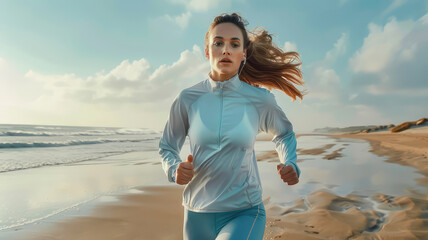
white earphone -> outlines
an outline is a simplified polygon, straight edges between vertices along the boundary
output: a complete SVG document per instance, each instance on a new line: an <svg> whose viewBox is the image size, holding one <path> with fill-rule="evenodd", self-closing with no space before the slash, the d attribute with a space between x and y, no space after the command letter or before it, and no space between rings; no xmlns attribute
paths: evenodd
<svg viewBox="0 0 428 240"><path fill-rule="evenodd" d="M244 58L244 62L241 69L238 73L238 77L239 76L243 69L246 62L246 55L244 52L243 56Z"/></svg>

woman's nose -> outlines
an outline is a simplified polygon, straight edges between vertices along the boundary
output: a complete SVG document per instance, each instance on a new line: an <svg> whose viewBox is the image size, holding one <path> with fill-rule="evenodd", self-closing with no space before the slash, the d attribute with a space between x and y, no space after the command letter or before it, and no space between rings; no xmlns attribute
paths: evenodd
<svg viewBox="0 0 428 240"><path fill-rule="evenodd" d="M227 47L225 47L223 51L223 55L228 54L226 55L230 55L231 54Z"/></svg>

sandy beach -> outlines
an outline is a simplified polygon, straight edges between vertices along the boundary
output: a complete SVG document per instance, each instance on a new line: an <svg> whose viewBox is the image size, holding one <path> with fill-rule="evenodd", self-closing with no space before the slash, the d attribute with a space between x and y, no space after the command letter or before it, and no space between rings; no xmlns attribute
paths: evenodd
<svg viewBox="0 0 428 240"><path fill-rule="evenodd" d="M380 193L373 196L374 200L381 204L382 208L395 210L384 220L385 224L376 232L362 232L375 228L381 217L374 211L360 211L358 207L360 200L358 196L339 197L325 192L319 191L307 196L310 203L310 209L296 201L295 209L306 209L300 213L293 212L293 208L274 217L276 209L269 209L268 221L264 239L428 239L428 192L418 198L413 198L406 196L390 196ZM335 134L330 136L337 138L355 138L368 140L371 144L373 153L382 156L388 156L388 162L401 164L416 167L425 177L419 181L427 185L428 169L428 126L398 133L382 132L354 134ZM326 149L312 149L307 151L318 154Z"/></svg>
<svg viewBox="0 0 428 240"><path fill-rule="evenodd" d="M270 199L265 199L267 215L267 221L264 239L424 239L428 234L428 193L416 194L417 198L405 195L395 196L388 195L380 192L369 197L379 209L390 211L386 218L382 212L362 206L367 204L359 194L349 194L345 196L339 196L323 190L316 190L305 196L305 201L301 198L296 199L293 206L285 208L274 204L267 204ZM57 239L182 239L183 209L181 202L182 186L173 186L169 187L151 187L139 188L145 193L121 196L118 202L106 203L96 207L90 216L72 218L68 220L54 223L49 227L29 234L29 236L21 239L38 239L42 240ZM416 168L425 178L418 179L419 183L428 184L428 127L411 130L393 134L388 132L357 134L336 134L328 136L339 139L350 138L364 139L370 142L374 154L388 157L387 162L400 164ZM313 155L320 155L334 146L326 145L320 148L306 149L298 149L298 154ZM258 161L278 161L276 151L272 151L258 156ZM324 161L340 161L341 148L323 156ZM268 136L260 140L270 140Z"/></svg>
<svg viewBox="0 0 428 240"><path fill-rule="evenodd" d="M104 204L96 208L92 216L85 216L73 218L66 221L53 223L50 228L39 232L30 233L29 237L23 239L35 239L39 240L60 239L143 239L181 239L182 235L183 213L181 203L181 194L184 188L178 185L169 187L153 187L139 188L146 193L129 195L121 197L120 201L113 204Z"/></svg>

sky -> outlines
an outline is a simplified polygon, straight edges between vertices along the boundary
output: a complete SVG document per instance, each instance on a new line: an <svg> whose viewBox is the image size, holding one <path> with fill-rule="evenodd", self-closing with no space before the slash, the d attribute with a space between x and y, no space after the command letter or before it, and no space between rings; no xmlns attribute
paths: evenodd
<svg viewBox="0 0 428 240"><path fill-rule="evenodd" d="M304 84L297 89L309 91L302 100L294 101L280 90L273 90L277 102L293 125L295 132L311 131L316 128L396 124L428 116L428 79L425 72L428 66L428 0L277 0L267 1L245 0L210 0L102 1L46 1L3 0L0 10L0 124L31 124L145 128L163 131L172 102L181 90L206 79L210 69L210 63L204 56L204 37L210 24L218 14L237 12L248 22L247 31L260 26L272 34L274 43L285 51L297 51L300 55Z"/></svg>

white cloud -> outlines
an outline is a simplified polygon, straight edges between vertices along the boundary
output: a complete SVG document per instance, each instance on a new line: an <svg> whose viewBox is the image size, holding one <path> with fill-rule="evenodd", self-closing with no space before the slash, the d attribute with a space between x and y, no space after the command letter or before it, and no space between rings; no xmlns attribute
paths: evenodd
<svg viewBox="0 0 428 240"><path fill-rule="evenodd" d="M383 116L382 111L373 106L371 106L356 104L358 105L355 105L349 106L354 109L355 113L353 117L352 116L351 124L354 125L362 125L381 124L385 124L393 122L390 118Z"/></svg>
<svg viewBox="0 0 428 240"><path fill-rule="evenodd" d="M183 5L189 10L201 12L207 11L211 9L216 8L220 6L227 8L230 6L230 0L169 0L173 3L181 4Z"/></svg>
<svg viewBox="0 0 428 240"><path fill-rule="evenodd" d="M335 115L334 111L327 111L324 107L319 105L315 103L307 103L304 101L299 104L289 104L283 107L282 107L287 115L287 117L292 123L294 128L298 133L301 128L301 131L311 131L316 128L322 128L328 126L344 126L343 123L340 123ZM333 106L330 105L329 107L331 110ZM281 104L280 100L278 104ZM279 100L282 98L278 98Z"/></svg>
<svg viewBox="0 0 428 240"><path fill-rule="evenodd" d="M349 96L349 99L350 101L354 99L359 95L357 94L353 94Z"/></svg>
<svg viewBox="0 0 428 240"><path fill-rule="evenodd" d="M161 22L164 17L168 22L172 22L176 24L183 29L187 27L190 19L192 15L192 12L206 12L210 10L219 8L220 7L224 9L228 9L231 4L231 0L168 0L172 3L182 5L186 8L186 12L185 12L180 15L176 16L172 16L168 14L163 15L163 17L160 17ZM239 2L245 2L245 0L236 0ZM154 24L158 25L159 23Z"/></svg>
<svg viewBox="0 0 428 240"><path fill-rule="evenodd" d="M387 14L388 14L394 10L400 7L405 4L408 0L394 0L382 14L386 15Z"/></svg>
<svg viewBox="0 0 428 240"><path fill-rule="evenodd" d="M400 55L401 55L401 58L406 61L410 61L414 59L413 58L417 49L417 47L418 43L413 43L410 47L406 48L403 49Z"/></svg>
<svg viewBox="0 0 428 240"><path fill-rule="evenodd" d="M283 50L286 52L296 51L297 53L297 47L295 43L289 42L288 41L284 43Z"/></svg>
<svg viewBox="0 0 428 240"><path fill-rule="evenodd" d="M428 83L426 80L426 64L428 61L428 19L427 14L417 20L397 21L394 17L382 27L372 23L369 24L369 35L366 37L362 46L349 61L350 67L354 72L352 86L358 87L362 90L374 95L384 95L389 94L400 95L417 96L424 97L428 89Z"/></svg>
<svg viewBox="0 0 428 240"><path fill-rule="evenodd" d="M190 11L188 11L178 16L173 17L167 14L166 13L165 18L171 22L175 23L176 24L183 29L187 27L191 16L192 15Z"/></svg>
<svg viewBox="0 0 428 240"><path fill-rule="evenodd" d="M185 86L201 78L207 69L207 63L203 57L201 49L195 45L191 51L187 50L182 52L179 59L171 65L162 65L151 73L149 62L143 58L137 61L131 63L127 60L124 61L108 73L101 72L84 79L78 77L73 74L55 75L45 75L30 71L26 75L28 78L42 82L46 89L51 90L56 97L69 98L85 102L89 101L96 102L113 102L117 103L143 100L146 101L157 101L174 93L177 89Z"/></svg>
<svg viewBox="0 0 428 240"><path fill-rule="evenodd" d="M363 45L350 60L351 68L356 72L376 73L384 70L398 54L402 51L403 41L407 35L411 32L415 25L414 21L408 21L398 22L394 16L384 27L371 23L368 26L370 34L364 39Z"/></svg>
<svg viewBox="0 0 428 240"><path fill-rule="evenodd" d="M428 13L426 14L419 19L418 21L422 24L428 24Z"/></svg>
<svg viewBox="0 0 428 240"><path fill-rule="evenodd" d="M323 67L319 67L314 70L312 77L312 81L308 85L308 89L310 93L307 96L308 100L314 98L323 100L332 99L338 99L340 95L340 87L341 83L339 77L333 69L328 69Z"/></svg>
<svg viewBox="0 0 428 240"><path fill-rule="evenodd" d="M342 33L340 37L334 44L333 48L328 51L325 56L322 60L314 63L309 66L309 80L307 86L308 86L309 94L305 97L308 99L317 99L325 101L327 100L336 101L340 101L342 95L341 86L342 84L340 78L336 72L334 68L334 64L338 61L338 58L345 54L349 43L349 38L347 33Z"/></svg>
<svg viewBox="0 0 428 240"><path fill-rule="evenodd" d="M11 93L7 95L0 95L2 121L12 123L51 124L107 126L147 127L159 130L163 128L172 101L179 91L205 79L210 69L209 62L204 59L201 48L194 44L192 50L183 51L178 60L170 65L165 64L156 69L152 70L148 61L144 58L131 62L127 60L121 62L117 67L106 73L102 71L86 78L79 77L74 74L50 75L41 74L30 70L24 75L15 72L5 71L11 67L4 61L0 61L0 77L9 76L6 84L2 83L1 93ZM21 87L21 85L38 86L30 89ZM25 97L29 92L32 97Z"/></svg>
<svg viewBox="0 0 428 240"><path fill-rule="evenodd" d="M340 7L341 6L342 6L346 4L346 3L350 1L351 0L339 0Z"/></svg>
<svg viewBox="0 0 428 240"><path fill-rule="evenodd" d="M347 46L349 43L349 35L346 33L342 33L340 38L338 39L334 45L333 49L327 52L324 61L324 63L330 65L334 64L337 61L338 57L339 57L345 54L347 50Z"/></svg>
<svg viewBox="0 0 428 240"><path fill-rule="evenodd" d="M24 102L34 100L42 90L42 87L37 83L33 82L29 82L24 75L17 70L12 64L8 62L4 59L0 58L0 106L6 107L7 106L15 106ZM0 107L0 116L7 116L1 113L4 108Z"/></svg>
<svg viewBox="0 0 428 240"><path fill-rule="evenodd" d="M139 79L145 78L148 70L150 67L149 63L146 59L142 58L141 60L135 60L131 63L127 60L122 61L119 65L110 72L106 77L111 77L119 79L127 79L130 81L136 81Z"/></svg>

